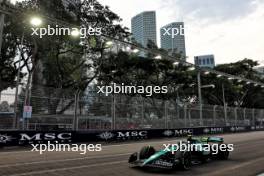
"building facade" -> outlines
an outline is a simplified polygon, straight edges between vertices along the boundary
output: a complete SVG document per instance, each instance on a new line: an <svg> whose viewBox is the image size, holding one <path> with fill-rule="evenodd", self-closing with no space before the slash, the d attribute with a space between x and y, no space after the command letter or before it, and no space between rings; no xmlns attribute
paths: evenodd
<svg viewBox="0 0 264 176"><path fill-rule="evenodd" d="M185 36L184 31L184 23L182 22L174 22L161 27L160 31L160 35L161 47L162 48L168 51L171 55L175 53L179 53L181 54L181 58L185 60L186 58Z"/></svg>
<svg viewBox="0 0 264 176"><path fill-rule="evenodd" d="M215 59L214 55L202 55L200 56L196 56L194 57L194 61L195 65L199 66L200 67L214 68L215 66Z"/></svg>
<svg viewBox="0 0 264 176"><path fill-rule="evenodd" d="M264 66L258 66L260 67L255 67L254 70L258 72L263 78L264 76Z"/></svg>
<svg viewBox="0 0 264 176"><path fill-rule="evenodd" d="M137 15L132 18L131 23L132 35L136 42L140 44L145 47L146 47L149 40L150 40L156 44L157 46L156 29L156 15L155 11L146 11Z"/></svg>

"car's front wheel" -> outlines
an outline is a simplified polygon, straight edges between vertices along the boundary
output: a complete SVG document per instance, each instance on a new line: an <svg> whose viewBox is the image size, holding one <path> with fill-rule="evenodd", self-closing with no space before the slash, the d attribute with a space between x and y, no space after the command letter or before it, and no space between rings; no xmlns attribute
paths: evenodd
<svg viewBox="0 0 264 176"><path fill-rule="evenodd" d="M227 160L229 157L229 151L219 151L217 155L217 159L223 160Z"/></svg>
<svg viewBox="0 0 264 176"><path fill-rule="evenodd" d="M137 154L137 152L132 154L131 155L129 158L128 163L132 163L136 161L137 159L138 152Z"/></svg>
<svg viewBox="0 0 264 176"><path fill-rule="evenodd" d="M150 146L144 146L141 150L139 154L139 158L142 159L146 159L153 155L153 153L154 155L156 151L155 151L154 147Z"/></svg>
<svg viewBox="0 0 264 176"><path fill-rule="evenodd" d="M181 158L180 159L180 164L179 164L181 169L185 170L189 170L191 167L192 163L191 154L188 152L184 152Z"/></svg>

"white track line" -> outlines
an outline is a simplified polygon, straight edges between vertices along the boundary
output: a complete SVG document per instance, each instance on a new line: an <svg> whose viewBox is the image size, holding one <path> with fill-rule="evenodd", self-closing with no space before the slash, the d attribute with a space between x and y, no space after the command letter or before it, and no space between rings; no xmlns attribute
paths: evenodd
<svg viewBox="0 0 264 176"><path fill-rule="evenodd" d="M252 164L257 163L262 161L262 163L264 159L262 156L261 158L254 160L256 159L246 162L244 162L240 164L234 165L236 166L229 167L225 169L219 170L208 173L208 175L212 176L210 175L220 174L220 171L222 172L226 172L238 169Z"/></svg>
<svg viewBox="0 0 264 176"><path fill-rule="evenodd" d="M72 167L63 168L55 169L51 169L39 171L35 171L23 173L17 174L5 175L1 175L4 176L25 176L29 175L38 174L48 173L64 171L71 170L87 168L93 167L104 166L118 164L127 163L127 160L125 160L121 161L109 162L99 164L85 165L78 166Z"/></svg>
<svg viewBox="0 0 264 176"><path fill-rule="evenodd" d="M108 158L119 156L123 156L131 154L132 153L123 153L119 154L105 155L101 156L87 157L72 158L56 160L46 161L38 161L22 163L12 164L0 165L0 168L8 167L19 166L35 164L41 164L52 163L68 161L73 161L89 159L93 159Z"/></svg>

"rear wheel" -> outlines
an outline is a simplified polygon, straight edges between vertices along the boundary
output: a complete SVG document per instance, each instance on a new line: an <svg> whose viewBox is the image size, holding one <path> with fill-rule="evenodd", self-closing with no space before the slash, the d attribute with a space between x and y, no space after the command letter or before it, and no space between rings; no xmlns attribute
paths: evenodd
<svg viewBox="0 0 264 176"><path fill-rule="evenodd" d="M219 151L217 155L217 159L223 160L227 160L229 156L229 151Z"/></svg>
<svg viewBox="0 0 264 176"><path fill-rule="evenodd" d="M185 154L184 152L180 160L180 164L179 165L181 169L185 170L189 170L190 169L192 164L191 155L189 152L185 152Z"/></svg>
<svg viewBox="0 0 264 176"><path fill-rule="evenodd" d="M152 155L156 153L155 149L153 148L155 147L149 146L144 146L141 150L139 154L139 158L142 159L146 159L150 157Z"/></svg>

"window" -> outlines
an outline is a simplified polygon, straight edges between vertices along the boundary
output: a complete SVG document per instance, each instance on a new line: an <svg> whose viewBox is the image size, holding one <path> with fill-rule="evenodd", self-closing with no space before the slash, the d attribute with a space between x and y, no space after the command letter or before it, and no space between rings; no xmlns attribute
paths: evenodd
<svg viewBox="0 0 264 176"><path fill-rule="evenodd" d="M212 58L210 58L211 64L214 65L214 59Z"/></svg>
<svg viewBox="0 0 264 176"><path fill-rule="evenodd" d="M207 65L211 64L210 63L210 59L208 57L207 59Z"/></svg>

